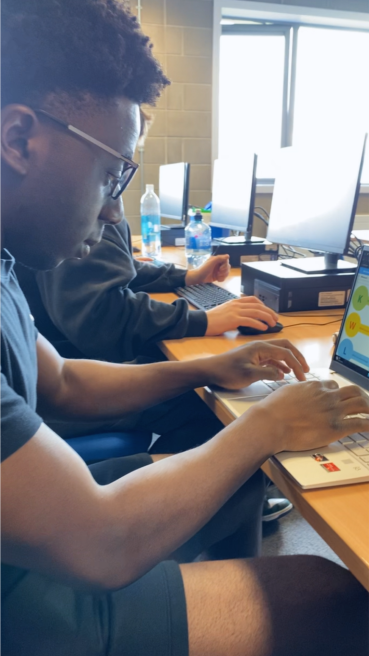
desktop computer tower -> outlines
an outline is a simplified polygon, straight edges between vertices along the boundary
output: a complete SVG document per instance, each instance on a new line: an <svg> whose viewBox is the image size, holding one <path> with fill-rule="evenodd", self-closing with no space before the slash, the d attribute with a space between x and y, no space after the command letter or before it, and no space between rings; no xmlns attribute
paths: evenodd
<svg viewBox="0 0 369 656"><path fill-rule="evenodd" d="M256 240L242 243L227 243L227 239L223 240L221 239L212 241L212 255L228 254L229 258L230 266L236 268L240 267L242 262L253 262L269 260L277 260L278 256L278 246L264 239L252 238Z"/></svg>
<svg viewBox="0 0 369 656"><path fill-rule="evenodd" d="M256 296L276 312L289 312L344 308L348 300L356 269L349 271L333 273L306 274L287 267L280 261L273 262L247 262L241 264L241 290L244 294Z"/></svg>
<svg viewBox="0 0 369 656"><path fill-rule="evenodd" d="M161 225L161 246L185 246L185 227L182 225L175 225L165 226Z"/></svg>

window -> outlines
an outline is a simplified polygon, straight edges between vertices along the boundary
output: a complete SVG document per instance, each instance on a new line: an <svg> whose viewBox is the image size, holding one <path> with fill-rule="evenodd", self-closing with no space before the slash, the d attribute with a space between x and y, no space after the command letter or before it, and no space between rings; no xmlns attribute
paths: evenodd
<svg viewBox="0 0 369 656"><path fill-rule="evenodd" d="M368 73L369 51L369 19L352 27L322 24L315 25L313 16L310 25L296 19L287 21L282 13L277 21L275 14L269 21L266 16L261 20L242 18L223 18L220 35L217 128L218 157L237 160L244 150L252 150L258 154L258 180L265 183L272 182L275 175L277 154L280 147L323 139L327 141L356 132L369 133L369 96ZM367 152L361 182L369 185L369 146Z"/></svg>

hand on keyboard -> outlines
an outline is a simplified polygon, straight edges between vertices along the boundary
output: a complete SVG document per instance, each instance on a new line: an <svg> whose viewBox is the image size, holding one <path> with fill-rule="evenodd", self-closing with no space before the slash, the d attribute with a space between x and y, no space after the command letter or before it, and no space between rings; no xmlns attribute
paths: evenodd
<svg viewBox="0 0 369 656"><path fill-rule="evenodd" d="M281 451L287 450L296 451L320 448L341 439L350 434L360 433L365 434L369 429L369 417L365 417L365 413L369 413L369 396L357 386L352 385L339 388L334 380L319 381L314 379L296 384L287 384L278 389L257 404L258 408L268 417L274 433L272 439L278 443Z"/></svg>
<svg viewBox="0 0 369 656"><path fill-rule="evenodd" d="M239 389L259 380L267 379L276 381L281 379L292 370L299 381L304 381L309 368L303 356L292 343L284 339L265 341L256 341L227 353L212 358L208 360L212 367L212 384L231 389Z"/></svg>
<svg viewBox="0 0 369 656"><path fill-rule="evenodd" d="M270 326L275 326L277 322L278 316L273 310L264 305L264 303L255 297L244 296L233 300L207 311L208 324L206 334L208 336L221 334L227 331L236 329L240 326L248 326L262 330L266 330L266 323Z"/></svg>

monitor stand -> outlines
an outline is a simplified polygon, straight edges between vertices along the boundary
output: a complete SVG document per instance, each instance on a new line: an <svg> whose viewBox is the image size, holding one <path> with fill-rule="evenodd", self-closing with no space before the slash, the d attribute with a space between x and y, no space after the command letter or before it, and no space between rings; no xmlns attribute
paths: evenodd
<svg viewBox="0 0 369 656"><path fill-rule="evenodd" d="M230 245L237 245L256 244L260 244L264 243L265 239L264 238L256 237L231 236L229 237L224 237L214 238L213 241L223 244Z"/></svg>
<svg viewBox="0 0 369 656"><path fill-rule="evenodd" d="M327 253L324 257L316 257L298 258L291 261L283 261L282 265L306 274L312 274L340 273L353 271L358 266L354 263L348 262L339 258L339 255L331 253Z"/></svg>

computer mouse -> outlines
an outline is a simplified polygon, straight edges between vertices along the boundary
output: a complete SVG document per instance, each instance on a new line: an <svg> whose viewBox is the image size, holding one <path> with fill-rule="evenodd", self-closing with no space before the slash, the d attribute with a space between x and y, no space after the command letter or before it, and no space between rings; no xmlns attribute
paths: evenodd
<svg viewBox="0 0 369 656"><path fill-rule="evenodd" d="M239 332L244 335L257 335L280 332L284 327L282 323L279 322L278 321L274 327L268 325L268 327L265 331L263 330L247 326L239 326L238 329ZM261 322L264 323L266 322Z"/></svg>

